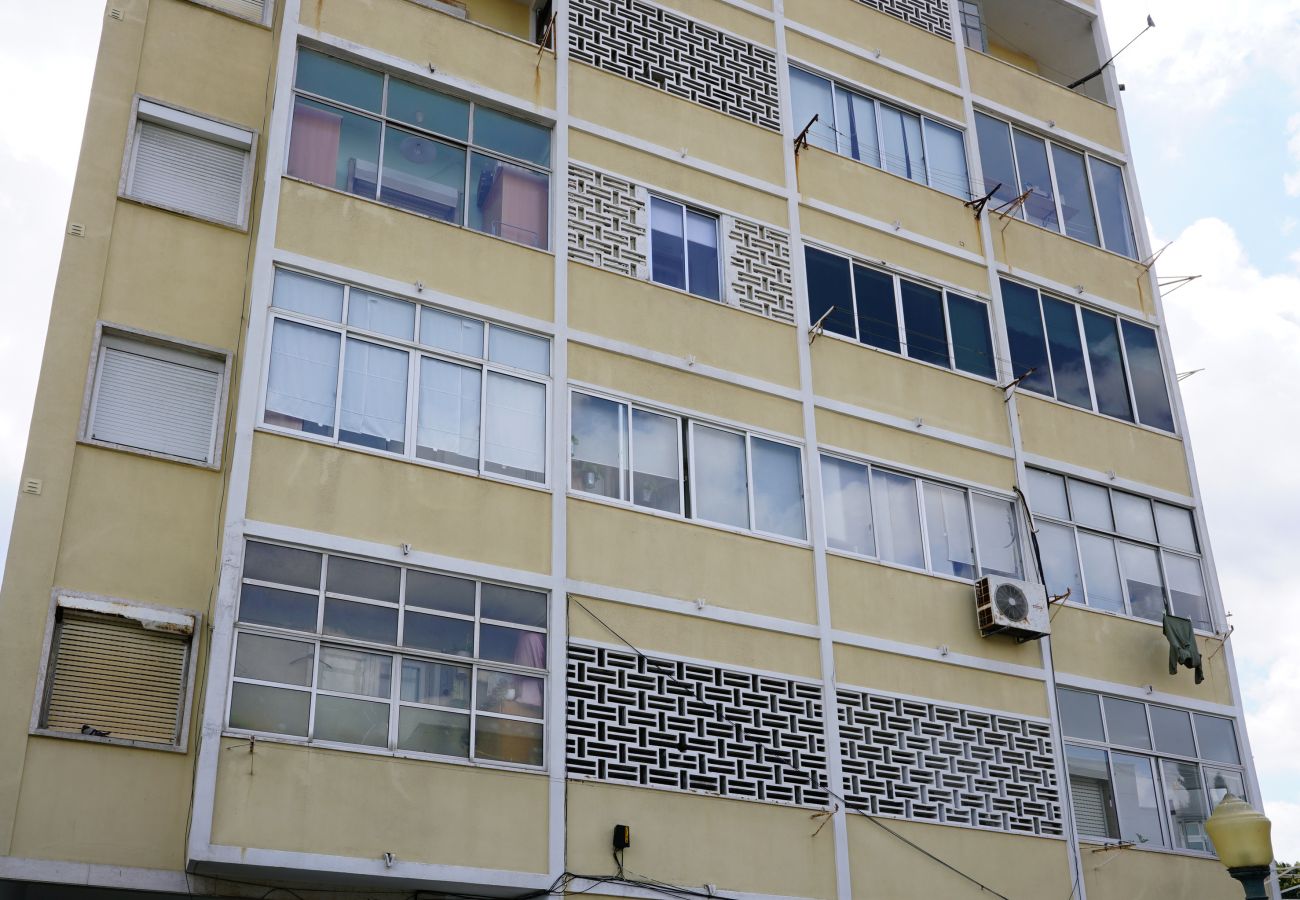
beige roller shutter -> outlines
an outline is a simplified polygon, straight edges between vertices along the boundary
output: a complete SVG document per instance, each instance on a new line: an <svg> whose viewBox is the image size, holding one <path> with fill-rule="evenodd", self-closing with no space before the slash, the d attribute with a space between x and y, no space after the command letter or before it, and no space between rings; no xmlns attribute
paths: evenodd
<svg viewBox="0 0 1300 900"><path fill-rule="evenodd" d="M48 729L80 733L86 725L113 738L164 744L177 743L186 683L188 637L144 628L140 622L127 618L63 609L52 663L44 724Z"/></svg>
<svg viewBox="0 0 1300 900"><path fill-rule="evenodd" d="M264 16L264 0L203 0L201 1L213 7L262 23Z"/></svg>

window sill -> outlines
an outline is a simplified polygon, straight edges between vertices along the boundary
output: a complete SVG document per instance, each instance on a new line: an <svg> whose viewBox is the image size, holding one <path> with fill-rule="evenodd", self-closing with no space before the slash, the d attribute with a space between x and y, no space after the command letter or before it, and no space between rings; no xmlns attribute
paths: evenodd
<svg viewBox="0 0 1300 900"><path fill-rule="evenodd" d="M1095 417L1107 421L1138 429L1162 437L1182 441L1181 435L1175 431L1168 431L1134 421L1126 420L1074 405L1050 396L1017 386L1015 393L1038 400L1075 412Z"/></svg>
<svg viewBox="0 0 1300 900"><path fill-rule="evenodd" d="M268 743L314 749L354 753L395 759L447 764L464 767L543 776L547 775L547 763L537 766L461 758L403 750L347 744L238 730L227 727L222 729L222 737L245 741L255 740L260 743ZM235 749L242 744L232 744L222 749ZM548 723L540 722L545 730Z"/></svg>
<svg viewBox="0 0 1300 900"><path fill-rule="evenodd" d="M210 472L222 472L222 467L219 453L214 461L206 462L150 450L83 437L79 437L76 442L80 446L92 447L144 457L162 461L175 463Z"/></svg>
<svg viewBox="0 0 1300 900"><path fill-rule="evenodd" d="M392 461L417 465L426 468L479 480L517 487L544 493L551 493L549 485L485 472L476 472L423 459L388 453L370 448L336 441L317 436L280 428L260 421L255 427L255 431L308 442L318 445Z"/></svg>
<svg viewBox="0 0 1300 900"><path fill-rule="evenodd" d="M936 371L961 377L989 387L996 387L998 383L996 379L990 379L960 369L947 367L908 356L902 353L897 353L870 345L853 338L838 333L823 330L819 334L819 338L830 338L857 347L877 353L889 358L923 366Z"/></svg>
<svg viewBox="0 0 1300 900"><path fill-rule="evenodd" d="M810 551L813 547L809 541L795 539L769 533L749 530L701 519L697 519L640 506L627 502L576 491L570 488L567 492L569 498L599 505L652 516L661 519L760 540L772 542Z"/></svg>
<svg viewBox="0 0 1300 900"><path fill-rule="evenodd" d="M186 210L161 204L135 197L125 193L118 193L118 199L142 208L158 210L196 221L208 224L243 235L249 235L249 227L246 221L241 223L234 223L205 216Z"/></svg>
<svg viewBox="0 0 1300 900"><path fill-rule="evenodd" d="M116 738L111 736L97 736L37 727L29 730L29 735L34 736L76 741L88 743L183 754L187 752L187 743L183 737L179 744L167 744Z"/></svg>
<svg viewBox="0 0 1300 900"><path fill-rule="evenodd" d="M1110 839L1102 840L1081 835L1078 840L1079 847L1099 852L1109 850L1113 852L1121 852L1133 850L1150 853L1205 860L1219 863L1219 858L1214 852L1202 851L1137 844L1118 846L1116 842Z"/></svg>

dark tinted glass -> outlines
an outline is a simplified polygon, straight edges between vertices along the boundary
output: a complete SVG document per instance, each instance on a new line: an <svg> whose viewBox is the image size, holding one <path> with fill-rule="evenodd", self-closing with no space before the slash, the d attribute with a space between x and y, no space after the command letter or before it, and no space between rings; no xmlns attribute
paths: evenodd
<svg viewBox="0 0 1300 900"><path fill-rule="evenodd" d="M1024 388L1042 394L1052 396L1052 384L1037 291L1016 283L1002 280L1001 289L1013 367L1012 376L1018 378L1033 370L1020 384Z"/></svg>
<svg viewBox="0 0 1300 900"><path fill-rule="evenodd" d="M296 78L296 87L306 91L376 113L381 110L383 91L383 76L379 73L311 50L301 49L298 55Z"/></svg>
<svg viewBox="0 0 1300 900"><path fill-rule="evenodd" d="M1151 742L1144 704L1137 702L1108 696L1104 698L1104 707L1110 742L1116 744L1144 749L1151 749Z"/></svg>
<svg viewBox="0 0 1300 900"><path fill-rule="evenodd" d="M1088 409L1093 408L1075 306L1047 296L1042 296L1043 312L1051 354L1053 376L1057 398L1065 402Z"/></svg>
<svg viewBox="0 0 1300 900"><path fill-rule="evenodd" d="M944 317L942 293L938 290L902 279L901 292L908 356L949 368L947 331Z"/></svg>
<svg viewBox="0 0 1300 900"><path fill-rule="evenodd" d="M482 586L482 618L498 620L539 627L545 627L547 619L547 597L544 593L486 583Z"/></svg>
<svg viewBox="0 0 1300 900"><path fill-rule="evenodd" d="M899 335L893 277L883 272L862 266L854 265L853 273L858 318L859 338L862 343L897 353L900 349Z"/></svg>
<svg viewBox="0 0 1300 900"><path fill-rule="evenodd" d="M1138 414L1138 421L1145 425L1172 432L1174 427L1168 392L1156 337L1156 332L1152 329L1129 320L1122 320L1123 336Z"/></svg>
<svg viewBox="0 0 1300 900"><path fill-rule="evenodd" d="M822 321L824 330L856 338L852 302L852 289L849 260L811 247L805 247L805 255L810 313L810 326Z"/></svg>
<svg viewBox="0 0 1300 900"><path fill-rule="evenodd" d="M948 310L955 363L958 369L991 379L996 377L996 371L987 305L980 301L948 293Z"/></svg>
<svg viewBox="0 0 1300 900"><path fill-rule="evenodd" d="M1240 758L1235 737L1235 730L1231 720L1197 713L1193 714L1199 746L1200 757L1204 759L1230 763L1240 763Z"/></svg>
<svg viewBox="0 0 1300 900"><path fill-rule="evenodd" d="M328 564L327 581L327 591L394 603L398 602L400 586L400 568L343 557L331 557Z"/></svg>
<svg viewBox="0 0 1300 900"><path fill-rule="evenodd" d="M460 656L472 656L474 649L474 625L473 621L411 612L407 612L404 617L403 646Z"/></svg>
<svg viewBox="0 0 1300 900"><path fill-rule="evenodd" d="M1132 421L1132 411L1128 393L1128 385L1122 362L1115 319L1083 308L1082 316L1098 410L1104 414Z"/></svg>
<svg viewBox="0 0 1300 900"><path fill-rule="evenodd" d="M321 569L321 554L310 551L250 541L246 544L244 564L244 577L300 587L314 590L319 588Z"/></svg>
<svg viewBox="0 0 1300 900"><path fill-rule="evenodd" d="M395 608L384 607L331 598L326 598L322 633L379 643L397 644L397 612Z"/></svg>
<svg viewBox="0 0 1300 900"><path fill-rule="evenodd" d="M1098 695L1090 693L1059 688L1057 693L1059 714L1061 718L1063 732L1069 736L1098 741L1106 740Z"/></svg>
<svg viewBox="0 0 1300 900"><path fill-rule="evenodd" d="M473 615L475 610L475 583L470 580L432 573L407 570L406 605L469 615Z"/></svg>
<svg viewBox="0 0 1300 900"><path fill-rule="evenodd" d="M467 101L408 83L394 78L389 83L387 117L461 140L468 139L469 105Z"/></svg>
<svg viewBox="0 0 1300 900"><path fill-rule="evenodd" d="M1083 155L1058 145L1052 145L1052 155L1060 193L1062 211L1066 234L1072 237L1094 245L1099 245L1097 230Z"/></svg>
<svg viewBox="0 0 1300 900"><path fill-rule="evenodd" d="M1026 220L1033 224L1054 230L1059 230L1056 207L1045 142L1041 139L1019 131L1013 131L1014 141L1022 192L1029 192L1022 207Z"/></svg>
<svg viewBox="0 0 1300 900"><path fill-rule="evenodd" d="M474 115L473 143L527 161L543 166L550 165L550 129L482 106L475 108Z"/></svg>
<svg viewBox="0 0 1300 900"><path fill-rule="evenodd" d="M652 279L656 282L681 289L686 289L686 270L683 210L679 205L656 198L651 198L651 239Z"/></svg>
<svg viewBox="0 0 1300 900"><path fill-rule="evenodd" d="M241 589L239 612L239 621L255 623L298 630L314 632L316 628L318 596L311 594L305 594L246 584Z"/></svg>
<svg viewBox="0 0 1300 900"><path fill-rule="evenodd" d="M977 192L982 195L997 189L991 202L995 206L1011 202L1019 193L1014 161L1011 148L1010 131L1007 124L976 112L976 129L983 172L983 186Z"/></svg>

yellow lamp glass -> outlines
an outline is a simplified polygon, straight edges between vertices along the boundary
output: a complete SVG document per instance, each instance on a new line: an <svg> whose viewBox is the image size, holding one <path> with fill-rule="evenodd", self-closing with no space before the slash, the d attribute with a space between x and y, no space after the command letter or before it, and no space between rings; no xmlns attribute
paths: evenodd
<svg viewBox="0 0 1300 900"><path fill-rule="evenodd" d="M1206 830L1222 863L1230 869L1249 867L1268 867L1272 861L1271 821L1240 798L1227 793L1206 823Z"/></svg>

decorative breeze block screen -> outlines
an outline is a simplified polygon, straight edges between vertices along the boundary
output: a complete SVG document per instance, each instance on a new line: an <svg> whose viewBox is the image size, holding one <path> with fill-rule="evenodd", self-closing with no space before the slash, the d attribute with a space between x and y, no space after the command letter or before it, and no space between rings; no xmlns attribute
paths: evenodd
<svg viewBox="0 0 1300 900"><path fill-rule="evenodd" d="M568 248L571 259L627 276L638 277L648 260L641 245L646 234L646 204L639 198L635 184L608 174L570 163L568 178Z"/></svg>
<svg viewBox="0 0 1300 900"><path fill-rule="evenodd" d="M952 39L947 0L857 0L865 5L890 15L947 39Z"/></svg>
<svg viewBox="0 0 1300 900"><path fill-rule="evenodd" d="M728 238L730 280L729 295L742 308L779 321L794 324L794 303L789 238L786 233L772 227L743 220L731 220Z"/></svg>
<svg viewBox="0 0 1300 900"><path fill-rule="evenodd" d="M848 802L868 813L1042 835L1062 835L1062 811L1049 723L878 694L841 689L837 692L844 775L843 793Z"/></svg>
<svg viewBox="0 0 1300 900"><path fill-rule="evenodd" d="M570 0L571 58L766 128L780 132L780 123L775 52L640 0Z"/></svg>
<svg viewBox="0 0 1300 900"><path fill-rule="evenodd" d="M711 793L731 798L821 806L829 799L821 787L826 777L825 744L821 690L817 685L719 667L638 655L634 652L570 644L568 662L567 756L569 777Z"/></svg>

